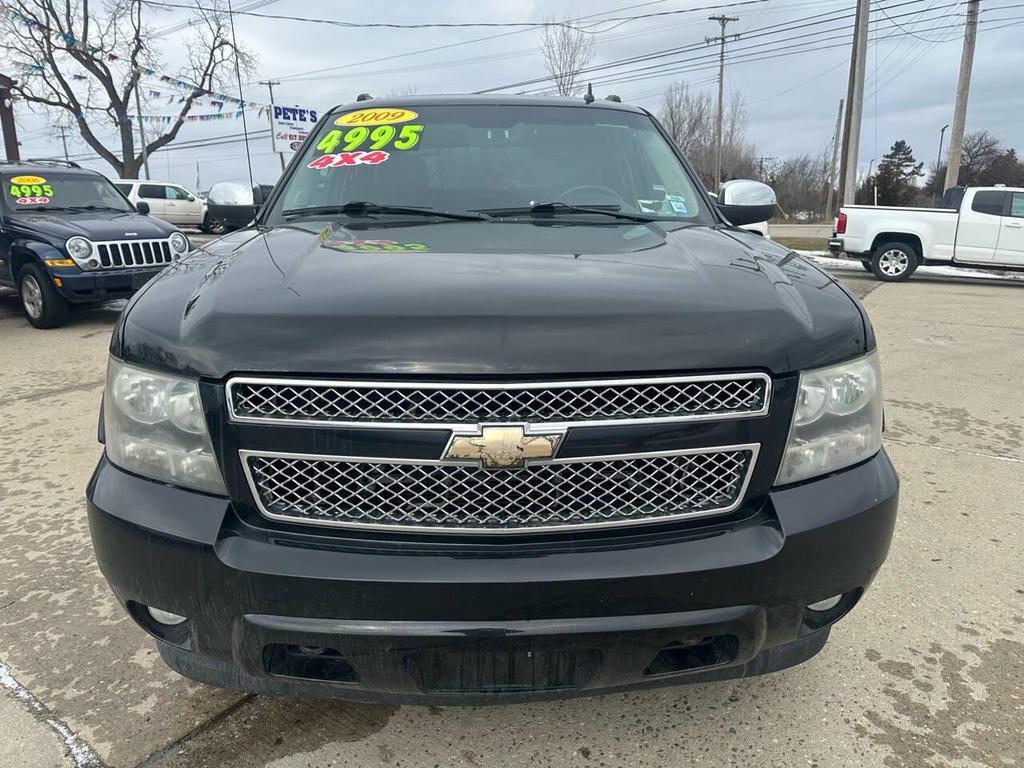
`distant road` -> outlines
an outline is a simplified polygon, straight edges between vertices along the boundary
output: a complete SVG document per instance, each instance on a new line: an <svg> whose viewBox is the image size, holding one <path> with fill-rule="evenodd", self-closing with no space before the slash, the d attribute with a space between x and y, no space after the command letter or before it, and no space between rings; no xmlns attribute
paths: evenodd
<svg viewBox="0 0 1024 768"><path fill-rule="evenodd" d="M832 236L832 224L778 224L769 222L769 234L773 239L784 238L827 238Z"/></svg>

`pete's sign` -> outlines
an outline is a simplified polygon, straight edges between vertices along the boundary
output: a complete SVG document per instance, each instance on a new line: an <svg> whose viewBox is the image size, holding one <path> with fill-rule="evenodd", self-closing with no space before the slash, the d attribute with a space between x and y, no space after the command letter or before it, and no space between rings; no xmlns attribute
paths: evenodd
<svg viewBox="0 0 1024 768"><path fill-rule="evenodd" d="M297 150L315 126L318 119L318 112L311 109L273 105L271 119L273 141L275 150L280 152Z"/></svg>

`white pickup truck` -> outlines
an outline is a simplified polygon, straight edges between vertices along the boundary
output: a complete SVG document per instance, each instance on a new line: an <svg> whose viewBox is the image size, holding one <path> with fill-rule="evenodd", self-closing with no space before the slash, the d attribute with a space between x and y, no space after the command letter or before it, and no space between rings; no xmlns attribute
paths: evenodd
<svg viewBox="0 0 1024 768"><path fill-rule="evenodd" d="M881 280L893 282L907 280L919 265L936 264L997 269L1024 269L1024 189L1003 187L979 187L965 189L958 208L921 208L858 206L843 206L836 221L834 236L829 241L829 251L860 259L865 268Z"/></svg>

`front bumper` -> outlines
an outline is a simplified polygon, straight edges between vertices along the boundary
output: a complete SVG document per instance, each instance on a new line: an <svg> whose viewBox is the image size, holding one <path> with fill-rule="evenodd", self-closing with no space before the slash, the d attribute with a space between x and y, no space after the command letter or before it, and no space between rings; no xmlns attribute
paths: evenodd
<svg viewBox="0 0 1024 768"><path fill-rule="evenodd" d="M102 459L88 487L89 518L98 564L120 600L140 625L156 636L163 658L182 674L222 686L263 693L425 703L463 704L572 696L770 672L799 662L821 649L831 624L857 601L886 557L896 516L899 480L884 452L865 463L823 479L769 493L759 512L742 521L682 528L673 533L620 532L614 536L565 539L536 544L347 539L342 534L259 529L238 519L227 500L181 490L127 474ZM187 623L171 629L154 623L143 606L152 606L188 617ZM803 607L839 593L845 600L823 621Z"/></svg>
<svg viewBox="0 0 1024 768"><path fill-rule="evenodd" d="M69 301L75 303L83 303L117 299L129 297L144 286L148 281L160 273L166 265L158 267L85 271L77 269L51 269L54 278L59 278L58 290Z"/></svg>

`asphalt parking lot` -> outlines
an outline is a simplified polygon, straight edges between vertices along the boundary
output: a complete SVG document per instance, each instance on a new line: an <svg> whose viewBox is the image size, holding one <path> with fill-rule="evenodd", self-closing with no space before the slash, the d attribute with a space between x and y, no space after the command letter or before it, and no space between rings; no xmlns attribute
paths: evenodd
<svg viewBox="0 0 1024 768"><path fill-rule="evenodd" d="M216 766L630 766L1012 766L1024 763L1024 536L1021 518L1024 483L1024 283L919 276L905 285L880 284L855 265L838 276L865 299L877 330L885 375L886 445L903 479L901 511L890 559L861 605L837 626L823 652L804 665L768 677L544 704L446 709L267 699L193 684L164 668L147 637L123 615L94 564L85 515L84 488L101 449L94 439L108 340L119 304L76 313L66 328L35 331L19 315L14 294L0 292L0 514L0 735L0 767L93 766L170 768Z"/></svg>

